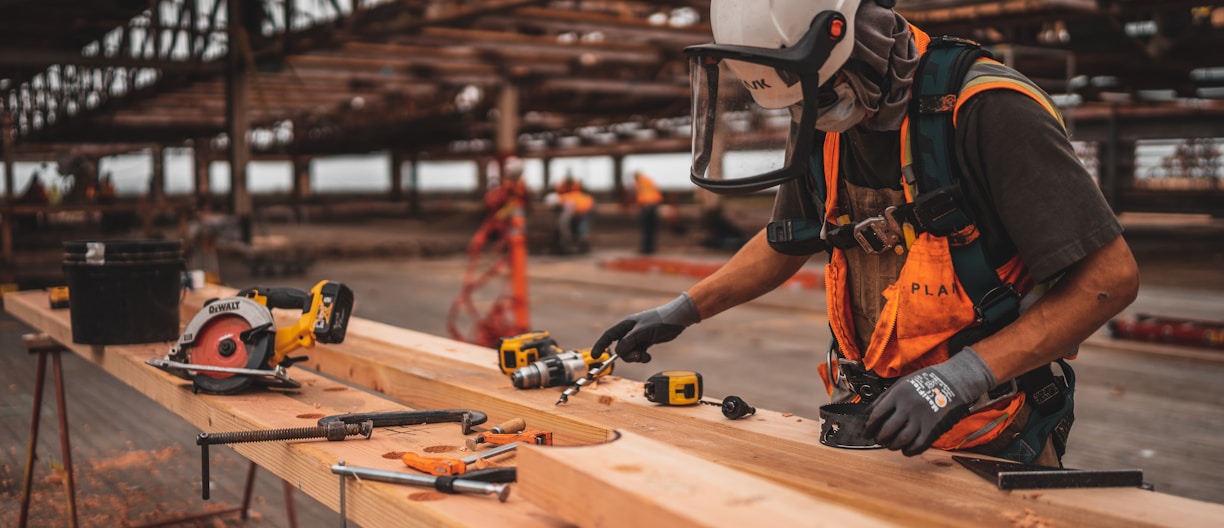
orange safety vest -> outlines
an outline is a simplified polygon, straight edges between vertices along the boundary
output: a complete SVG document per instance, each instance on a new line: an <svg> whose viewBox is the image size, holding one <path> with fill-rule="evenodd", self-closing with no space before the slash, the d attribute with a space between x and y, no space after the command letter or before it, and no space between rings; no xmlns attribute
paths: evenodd
<svg viewBox="0 0 1224 528"><path fill-rule="evenodd" d="M973 303L965 293L956 274L949 249L952 239L972 241L980 235L972 224L956 236L936 237L927 233L906 236L908 255L897 280L883 291L885 303L866 350L859 350L851 309L847 260L843 249L833 248L825 274L830 325L843 357L858 361L880 377L895 378L947 360L950 354L947 340L960 331L977 323ZM932 445L947 450L975 447L995 439L1015 418L1025 399L1023 391L964 418ZM979 59L967 75L956 102L953 121L963 103L974 95L990 89L1011 89L1029 95L1045 107L1061 122L1061 117L1053 104L1042 91L1017 73L990 59ZM840 158L840 134L827 133L824 142L824 173L826 188L826 222L838 225L838 174ZM1017 255L995 271L1003 284L1011 284L1021 296L1029 292L1033 285L1027 268ZM912 166L912 147L908 117L902 126L902 170ZM833 394L836 365L822 365L820 370L829 394ZM925 54L931 38L918 28L911 26L920 53ZM902 180L907 202L913 202L917 191Z"/></svg>
<svg viewBox="0 0 1224 528"><path fill-rule="evenodd" d="M653 180L644 176L637 179L637 195L636 200L638 205L644 206L651 205L656 205L662 202L662 195L659 189Z"/></svg>
<svg viewBox="0 0 1224 528"><path fill-rule="evenodd" d="M594 205L594 199L591 195L579 190L572 190L562 194L562 201L573 205L574 214L585 214L593 209Z"/></svg>

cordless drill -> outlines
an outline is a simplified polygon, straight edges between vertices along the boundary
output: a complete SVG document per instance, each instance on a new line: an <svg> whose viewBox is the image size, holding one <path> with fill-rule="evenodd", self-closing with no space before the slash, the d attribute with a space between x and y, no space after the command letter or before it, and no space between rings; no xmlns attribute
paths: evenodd
<svg viewBox="0 0 1224 528"><path fill-rule="evenodd" d="M550 387L570 384L587 375L588 370L592 364L607 360L609 356L606 351L597 357L592 357L590 349L582 349L569 351L544 358L515 370L511 375L511 380L516 388L525 389L541 387ZM611 373L610 368L602 374Z"/></svg>
<svg viewBox="0 0 1224 528"><path fill-rule="evenodd" d="M500 367L504 374L510 375L518 369L547 357L558 355L563 351L552 337L548 331L534 331L522 334L500 338L497 345L499 353Z"/></svg>

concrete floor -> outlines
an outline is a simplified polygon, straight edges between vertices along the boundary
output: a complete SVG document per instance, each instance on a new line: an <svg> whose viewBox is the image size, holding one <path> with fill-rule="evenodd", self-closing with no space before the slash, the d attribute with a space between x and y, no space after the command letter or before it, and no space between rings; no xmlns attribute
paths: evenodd
<svg viewBox="0 0 1224 528"><path fill-rule="evenodd" d="M1074 364L1079 375L1076 419L1066 466L1080 468L1141 468L1158 491L1224 504L1224 482L1218 474L1224 460L1224 351L1198 352L1182 348L1114 341L1101 332L1086 344ZM813 418L826 399L814 371L828 343L822 290L785 289L697 325L673 342L656 348L651 364L618 364L616 374L640 380L657 371L676 368L702 372L708 397L739 396L755 406ZM73 357L65 365L71 378L95 380L69 386L70 424L76 438L90 438L73 445L80 483L90 468L79 461L112 458L134 450L157 454L176 449L159 463L156 473L115 475L114 493L160 486L161 505L134 505L129 520L157 517L148 512L197 512L208 506L200 503L193 428L175 416ZM696 280L690 276L609 271L600 263L632 255L636 237L630 216L617 223L596 223L595 253L574 257L533 254L529 259L531 327L551 331L563 348L587 348L604 329L625 315L664 303ZM235 258L222 258L222 281L234 287L258 285L308 287L321 278L346 283L356 291L355 316L439 335L449 335L448 312L462 286L468 262L465 256L398 256L390 249L385 257L370 252L359 258L322 257L301 276L253 276L249 267ZM1170 224L1162 217L1143 217L1127 223L1145 280L1139 299L1127 312L1149 312L1224 321L1224 267L1218 246L1224 239L1219 223L1201 219ZM0 370L9 394L0 405L4 418L3 473L0 477L0 526L13 524L28 425L33 360L20 352L7 354ZM260 234L306 244L390 247L412 237L459 237L450 228L409 222L385 221L342 225L274 224L260 226ZM280 484L260 471L258 517L245 526L286 526ZM212 501L235 505L246 467L241 458L226 449L217 449L233 459L212 470L219 488ZM689 237L666 234L661 245L664 255L713 262L724 261L728 253L697 248ZM114 421L114 413L129 414L153 425L163 434L89 434ZM335 525L336 514L298 493L298 526ZM47 393L39 451L45 459L58 460L53 401ZM35 482L43 482L46 519L55 519L56 488L43 464ZM12 320L0 324L6 350L14 351L15 336L29 329ZM99 393L123 398L122 409L106 407ZM478 293L482 299L498 293L496 281ZM471 329L471 319L459 319L456 328L465 334ZM116 518L112 511L106 519L86 526L109 526ZM95 500L94 507L106 509L107 501Z"/></svg>

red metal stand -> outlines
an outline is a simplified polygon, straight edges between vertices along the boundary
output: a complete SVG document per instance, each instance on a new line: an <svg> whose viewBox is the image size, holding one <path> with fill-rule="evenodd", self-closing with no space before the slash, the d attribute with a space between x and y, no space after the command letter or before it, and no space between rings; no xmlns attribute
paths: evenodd
<svg viewBox="0 0 1224 528"><path fill-rule="evenodd" d="M1212 321L1162 316L1147 314L1139 314L1131 318L1121 318L1110 321L1108 326L1113 338L1166 343L1212 349L1224 349L1224 321Z"/></svg>
<svg viewBox="0 0 1224 528"><path fill-rule="evenodd" d="M75 487L74 472L71 455L61 358L61 353L68 350L42 333L22 335L23 344L31 354L38 353L37 369L30 434L26 459L19 521L18 528L27 528L33 478L34 462L40 423L42 398L47 356L51 357L54 377L58 411L61 454L66 475L64 479L66 493L69 522L68 526L78 527L75 498ZM240 507L164 520L138 527L149 528L174 525L238 512L242 520L246 522L253 490L256 464L251 462L246 478L243 500ZM283 482L285 500L289 528L297 528L293 497L293 487L287 482Z"/></svg>
<svg viewBox="0 0 1224 528"><path fill-rule="evenodd" d="M61 359L60 353L66 350L44 334L27 334L22 336L23 344L30 353L38 353L36 381L30 434L26 459L19 524L19 528L25 528L27 524L32 487L35 454L40 422L42 398L47 356L50 355L52 360L58 412L61 450L65 475L64 481L67 498L69 525L75 528L78 526L76 511L74 473L71 457Z"/></svg>

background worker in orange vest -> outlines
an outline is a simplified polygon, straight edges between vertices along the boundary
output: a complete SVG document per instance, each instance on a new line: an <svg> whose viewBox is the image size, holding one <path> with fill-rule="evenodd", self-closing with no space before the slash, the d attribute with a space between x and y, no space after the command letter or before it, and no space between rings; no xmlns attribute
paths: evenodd
<svg viewBox="0 0 1224 528"><path fill-rule="evenodd" d="M593 196L584 191L580 181L574 178L571 174L567 174L564 180L558 184L556 193L546 198L546 202L554 204L558 211L558 252L563 254L584 253L590 251L590 232L595 202Z"/></svg>
<svg viewBox="0 0 1224 528"><path fill-rule="evenodd" d="M687 327L779 287L817 253L828 252L825 276L833 346L814 355L833 402L871 402L862 436L911 457L933 448L971 451L1045 466L1059 466L1072 416L1073 372L1064 359L1075 354L1079 344L1137 297L1138 270L1117 219L1071 145L1056 108L1043 92L1016 71L984 58L966 60L962 78L951 78L951 68L919 69L946 51L977 51L952 39L934 41L891 9L896 0L712 0L710 18L715 44L688 47L693 84L693 181L720 194L753 192L780 185L775 203L773 229L762 229L719 270L665 305L629 316L597 338L593 354L612 345L624 361L650 361L649 346L673 340ZM784 147L759 149L770 133L751 138L757 153L778 153L774 171L747 174L728 165L719 180L707 177L719 144L734 146L738 133L720 113L760 114L762 108L791 113L790 137ZM930 88L939 76L942 72L948 83L910 110L913 90ZM924 141L935 130L949 130L940 141L943 151L908 138L917 132ZM925 128L930 119L956 126ZM1046 385L1029 383L1038 376L1051 381Z"/></svg>
<svg viewBox="0 0 1224 528"><path fill-rule="evenodd" d="M659 220L659 207L662 201L663 197L656 183L643 172L639 170L634 173L636 197L636 204L639 208L640 242L639 253L646 255L653 254L656 249L656 237Z"/></svg>

